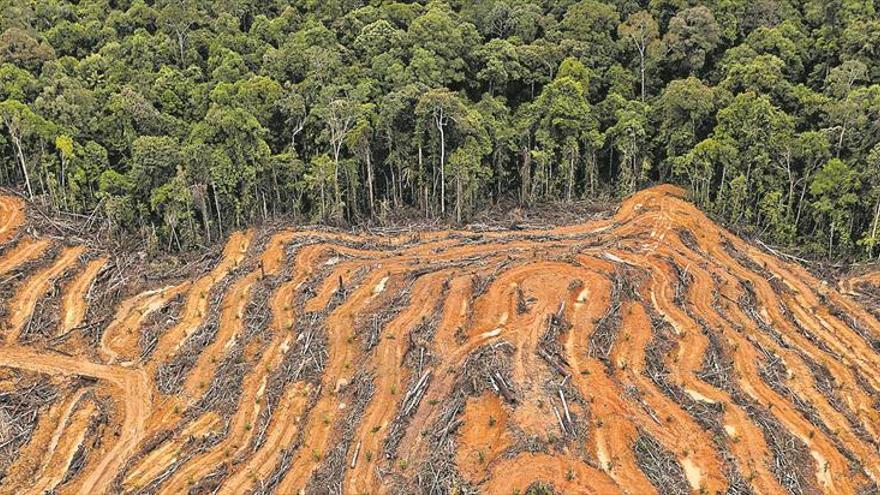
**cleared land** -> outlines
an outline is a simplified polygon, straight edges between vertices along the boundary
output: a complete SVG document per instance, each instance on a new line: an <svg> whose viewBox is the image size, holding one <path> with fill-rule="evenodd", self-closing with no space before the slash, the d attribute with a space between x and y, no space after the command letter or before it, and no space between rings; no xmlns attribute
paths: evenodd
<svg viewBox="0 0 880 495"><path fill-rule="evenodd" d="M402 235L351 235L328 231L244 231L231 236L224 249L179 271L149 278L150 286L111 298L135 276L112 255L24 233L25 205L11 197L0 197L0 460L1 493L409 493L522 493L541 482L561 493L875 493L880 475L880 323L872 310L880 299L880 277L867 273L830 287L799 266L739 239L713 223L672 187L655 187L628 198L612 216L554 229L419 232Z"/></svg>

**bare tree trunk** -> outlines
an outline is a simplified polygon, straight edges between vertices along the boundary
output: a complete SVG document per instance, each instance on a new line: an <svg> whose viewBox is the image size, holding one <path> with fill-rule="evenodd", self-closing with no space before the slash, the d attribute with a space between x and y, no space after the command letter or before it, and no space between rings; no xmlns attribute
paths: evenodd
<svg viewBox="0 0 880 495"><path fill-rule="evenodd" d="M462 192L460 172L456 176L456 221L461 224L462 216L462 202L461 200Z"/></svg>
<svg viewBox="0 0 880 495"><path fill-rule="evenodd" d="M418 167L419 175L423 174L423 152L422 145L423 144L419 143L418 148ZM428 186L424 185L425 190L424 197L424 202L423 207L427 214L428 208L428 202L427 187ZM418 191L413 190L413 195L416 202L419 194Z"/></svg>
<svg viewBox="0 0 880 495"><path fill-rule="evenodd" d="M320 193L321 207L320 209L321 213L321 217L322 219L326 218L325 192L325 185L323 180L323 178L321 182Z"/></svg>
<svg viewBox="0 0 880 495"><path fill-rule="evenodd" d="M17 129L8 118L4 118L4 123L7 128L14 145L17 157L24 175L28 192L29 198L33 200L33 194L28 172L22 149L21 136Z"/></svg>
<svg viewBox="0 0 880 495"><path fill-rule="evenodd" d="M349 201L348 200L347 217L349 221L350 221L358 216L357 206L359 201L357 191L355 174L349 169L345 174L347 181L347 190Z"/></svg>
<svg viewBox="0 0 880 495"><path fill-rule="evenodd" d="M641 89L641 101L644 102L646 98L646 86L645 79L646 81L645 72L645 50L646 48L644 44L639 44L638 48L640 57L640 67Z"/></svg>
<svg viewBox="0 0 880 495"><path fill-rule="evenodd" d="M521 150L522 162L520 173L521 184L520 189L520 199L521 203L526 203L529 201L529 197L531 185L531 155L528 146L524 146Z"/></svg>
<svg viewBox="0 0 880 495"><path fill-rule="evenodd" d="M31 199L33 199L33 193L28 171L23 153L20 136L14 134L10 131L16 151L25 179L29 197Z"/></svg>
<svg viewBox="0 0 880 495"><path fill-rule="evenodd" d="M339 210L341 199L341 191L339 183L339 157L341 150L341 141L340 144L334 144L334 199L333 212L334 216L339 216L341 212Z"/></svg>
<svg viewBox="0 0 880 495"><path fill-rule="evenodd" d="M812 172L812 171L804 176L804 181L800 196L798 202L798 206L794 224L796 230L798 226L800 217L802 213L804 200L806 192Z"/></svg>
<svg viewBox="0 0 880 495"><path fill-rule="evenodd" d="M876 243L876 239L878 228L878 222L880 222L880 196L878 196L877 204L875 208L875 212L874 217L872 228L872 235L871 233L872 240L871 251L868 256L873 256L874 247Z"/></svg>
<svg viewBox="0 0 880 495"><path fill-rule="evenodd" d="M367 174L368 194L368 202L371 218L374 214L374 200L373 177L373 170L371 157L371 153L368 146L366 153L366 170Z"/></svg>
<svg viewBox="0 0 880 495"><path fill-rule="evenodd" d="M178 42L180 58L179 59L181 67L184 66L186 34L184 30L178 30L177 33Z"/></svg>
<svg viewBox="0 0 880 495"><path fill-rule="evenodd" d="M400 186L398 177L397 164L393 163L389 168L390 174L391 174L390 181L391 189L392 203L394 207L400 207L399 198L402 196L398 189Z"/></svg>
<svg viewBox="0 0 880 495"><path fill-rule="evenodd" d="M588 173L589 177L590 193L591 197L595 197L595 190L597 158L595 151L591 149L589 153L589 162L588 166L589 168Z"/></svg>
<svg viewBox="0 0 880 495"><path fill-rule="evenodd" d="M445 132L446 118L441 108L438 116L434 118L439 132L441 144L440 155L440 173L441 205L441 215L445 215Z"/></svg>
<svg viewBox="0 0 880 495"><path fill-rule="evenodd" d="M569 165L567 187L566 197L567 201L571 201L574 184L574 161L575 161L574 157L575 155L574 150L570 150L569 159Z"/></svg>
<svg viewBox="0 0 880 495"><path fill-rule="evenodd" d="M794 193L796 182L791 161L791 155L790 151L786 153L786 165L788 177L789 187L787 202L788 212L790 216L793 210Z"/></svg>
<svg viewBox="0 0 880 495"><path fill-rule="evenodd" d="M833 221L831 221L831 228L829 238L829 249L828 253L830 257L832 254L833 241L834 235L835 225Z"/></svg>
<svg viewBox="0 0 880 495"><path fill-rule="evenodd" d="M68 210L69 208L67 196L66 177L66 163L67 161L63 153L61 153L61 178L60 182L62 202L65 210Z"/></svg>
<svg viewBox="0 0 880 495"><path fill-rule="evenodd" d="M298 134L303 130L304 126L304 120L300 120L294 129L291 134L290 144L292 152L296 153L295 144L295 139Z"/></svg>
<svg viewBox="0 0 880 495"><path fill-rule="evenodd" d="M171 228L171 232L173 240L174 239L178 249L178 251L182 251L182 248L179 236L176 229L174 225L172 223Z"/></svg>
<svg viewBox="0 0 880 495"><path fill-rule="evenodd" d="M206 234L207 242L209 244L211 243L211 239L209 210L206 197L207 193L208 192L204 191L201 198L201 207L203 215L203 221Z"/></svg>
<svg viewBox="0 0 880 495"><path fill-rule="evenodd" d="M195 230L195 224L191 214L188 219L189 231L192 237L194 238Z"/></svg>
<svg viewBox="0 0 880 495"><path fill-rule="evenodd" d="M50 188L51 183L49 170L44 161L40 160L40 165L42 169L43 173L39 176L40 182L41 190L49 193L51 205L57 210L59 206L55 194L55 192L51 186Z"/></svg>
<svg viewBox="0 0 880 495"><path fill-rule="evenodd" d="M495 172L495 202L501 197L502 193L502 182L503 170L501 164L501 151L500 146L496 145L496 149L493 155L493 164Z"/></svg>
<svg viewBox="0 0 880 495"><path fill-rule="evenodd" d="M216 184L212 181L212 189L214 197L215 206L217 214L218 222L218 227L219 237L223 238L223 234L222 213L220 207L218 194L217 193Z"/></svg>

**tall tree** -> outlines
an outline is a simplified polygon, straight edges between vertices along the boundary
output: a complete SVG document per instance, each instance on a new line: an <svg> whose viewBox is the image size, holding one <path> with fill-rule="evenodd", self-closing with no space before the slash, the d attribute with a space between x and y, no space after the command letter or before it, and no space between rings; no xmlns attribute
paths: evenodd
<svg viewBox="0 0 880 495"><path fill-rule="evenodd" d="M591 193L595 184L595 163L592 159L596 137L590 133L595 132L597 125L586 97L587 93L589 75L585 67L575 59L566 59L553 82L547 85L537 99L533 111L537 113L538 124L543 148L547 151L559 149L563 171L564 189L564 197L570 201L575 195L575 181L582 148L586 148L588 158L585 176ZM552 173L543 177L552 182ZM548 181L547 191L552 187Z"/></svg>
<svg viewBox="0 0 880 495"><path fill-rule="evenodd" d="M715 49L721 41L721 32L718 26L713 13L708 7L700 5L683 9L670 19L668 29L662 41L668 48L667 62L675 73L685 75L691 73L699 73L705 65L708 57Z"/></svg>
<svg viewBox="0 0 880 495"><path fill-rule="evenodd" d="M456 94L445 88L427 90L420 98L416 107L416 113L419 117L423 130L435 129L439 145L438 156L439 183L440 195L439 201L441 216L446 214L446 177L447 137L450 127L463 117L466 112L465 106Z"/></svg>
<svg viewBox="0 0 880 495"><path fill-rule="evenodd" d="M54 139L52 124L36 114L26 105L16 100L6 100L0 103L0 116L9 136L14 148L14 153L24 178L29 197L34 198L34 189L31 181L29 169L29 158L35 159L39 149L39 142ZM34 150L25 152L29 141L33 141Z"/></svg>
<svg viewBox="0 0 880 495"><path fill-rule="evenodd" d="M166 0L160 4L158 17L158 21L162 26L176 40L178 63L180 66L184 66L186 62L186 55L187 45L192 28L200 19L201 14L198 0Z"/></svg>
<svg viewBox="0 0 880 495"><path fill-rule="evenodd" d="M375 181L373 163L373 142L375 138L375 123L378 117L375 111L375 106L371 104L366 104L361 106L358 119L351 131L346 135L347 146L356 152L363 164L367 189L367 205L370 217L375 214L375 196L374 185Z"/></svg>
<svg viewBox="0 0 880 495"><path fill-rule="evenodd" d="M810 187L810 192L813 198L812 206L818 217L826 219L828 246L828 254L832 256L835 243L846 246L851 240L853 213L852 208L859 203L857 193L860 187L860 180L857 173L842 160L835 158L828 161L815 176Z"/></svg>
<svg viewBox="0 0 880 495"><path fill-rule="evenodd" d="M668 177L671 165L676 159L692 150L710 132L715 109L715 91L694 76L686 79L671 81L661 93L654 106L654 115L659 122L656 141L663 155L658 169L660 181Z"/></svg>
<svg viewBox="0 0 880 495"><path fill-rule="evenodd" d="M342 197L340 174L340 162L342 150L349 133L357 121L360 106L356 102L346 98L336 98L316 110L317 116L324 123L326 131L325 136L330 146L333 159L333 177L334 197L333 214L337 219L341 219L344 212Z"/></svg>
<svg viewBox="0 0 880 495"><path fill-rule="evenodd" d="M629 15L625 21L618 28L618 36L634 47L638 53L641 102L646 100L646 59L649 46L657 40L659 36L659 29L657 24L652 15L646 11L639 11Z"/></svg>

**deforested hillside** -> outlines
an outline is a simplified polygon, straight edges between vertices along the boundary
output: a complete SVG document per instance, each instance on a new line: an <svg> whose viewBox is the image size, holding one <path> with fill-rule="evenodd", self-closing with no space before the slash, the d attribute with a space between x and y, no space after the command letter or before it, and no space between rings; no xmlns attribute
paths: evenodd
<svg viewBox="0 0 880 495"><path fill-rule="evenodd" d="M120 256L38 233L21 200L0 197L0 490L4 493L276 493L501 493L757 493L875 493L880 470L878 446L880 383L880 322L872 311L877 287L871 273L829 286L800 265L748 243L715 224L673 187L659 186L629 196L614 213L564 227L413 232L357 235L330 230L251 230L232 233L223 248L167 273L146 274Z"/></svg>

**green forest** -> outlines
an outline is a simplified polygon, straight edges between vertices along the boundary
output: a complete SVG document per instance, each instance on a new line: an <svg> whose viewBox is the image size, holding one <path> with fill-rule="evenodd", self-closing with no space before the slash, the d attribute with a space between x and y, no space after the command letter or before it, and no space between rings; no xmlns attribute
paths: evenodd
<svg viewBox="0 0 880 495"><path fill-rule="evenodd" d="M717 0L701 2L682 0L459 0L404 3L360 0L152 0L0 0L0 183L41 199L55 211L100 217L117 234L138 236L157 249L180 250L217 241L230 230L281 217L341 225L377 222L399 213L460 224L491 205L616 199L652 184L671 181L688 189L696 203L722 221L774 244L817 256L866 259L880 254L880 3L869 0Z"/></svg>

